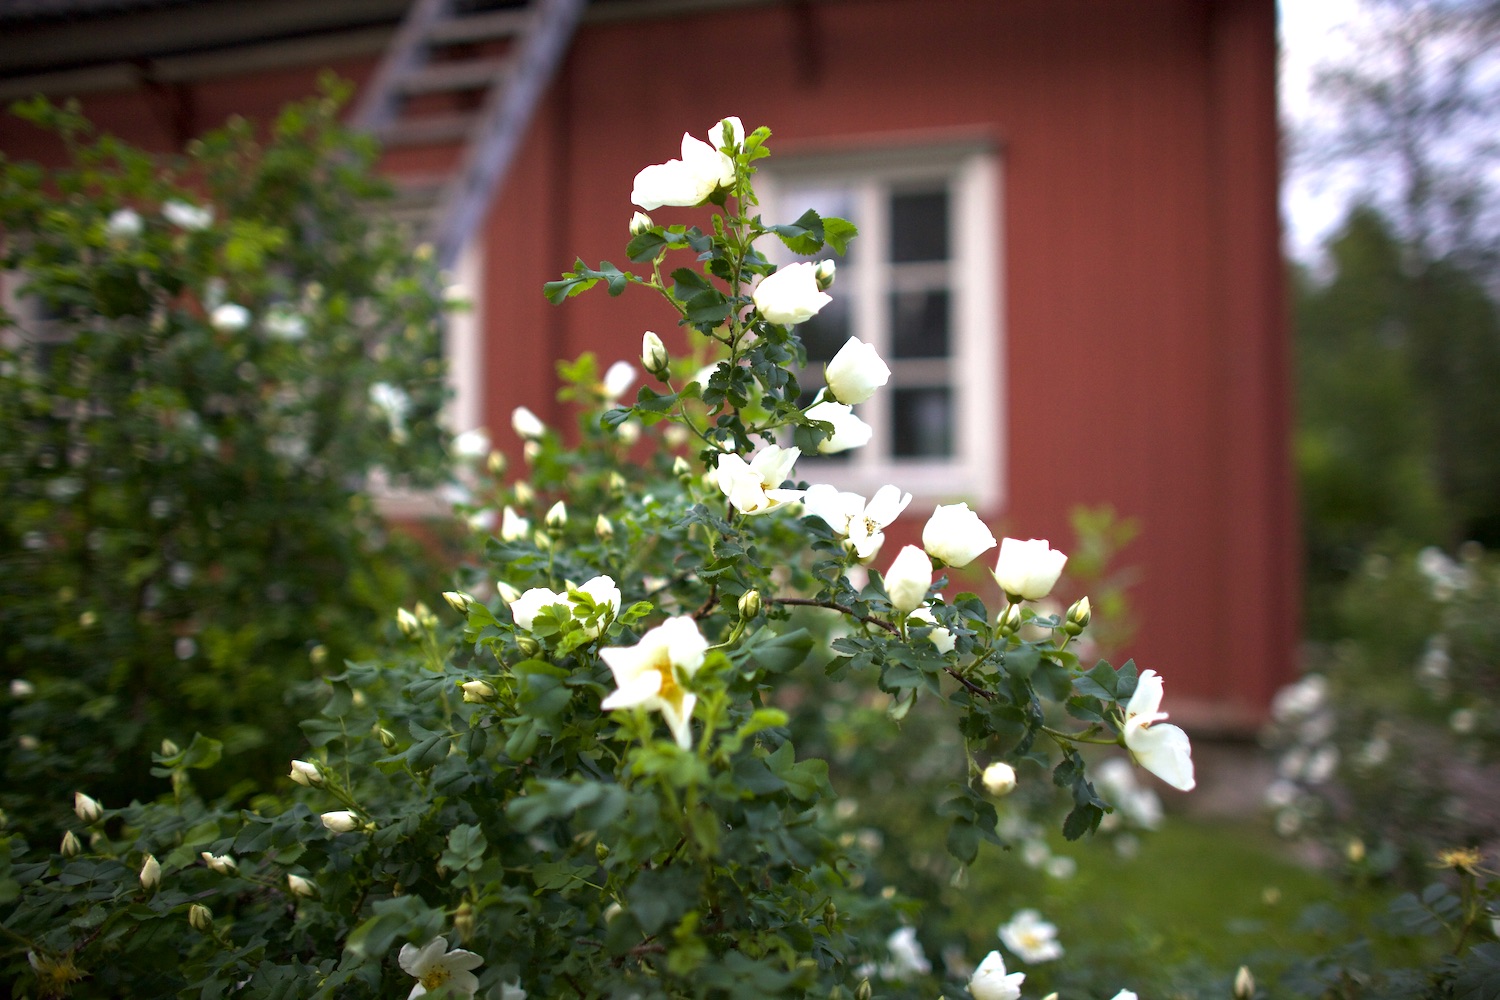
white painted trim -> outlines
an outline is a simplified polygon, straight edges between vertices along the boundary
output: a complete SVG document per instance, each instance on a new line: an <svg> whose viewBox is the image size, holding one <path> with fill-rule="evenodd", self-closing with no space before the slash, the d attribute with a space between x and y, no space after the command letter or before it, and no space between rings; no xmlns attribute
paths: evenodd
<svg viewBox="0 0 1500 1000"><path fill-rule="evenodd" d="M804 459L797 472L802 479L827 482L867 495L890 482L912 493L919 505L964 499L985 512L1001 510L1007 498L1005 470L1005 391L1001 225L1001 165L992 145L957 142L784 158L763 166L757 178L764 218L777 222L789 221L807 206L779 204L788 185L813 186L822 181L851 186L856 200L855 221L862 233L854 245L855 262L840 271L832 294L853 294L857 303L851 311L852 334L885 350L889 335L885 296L893 284L882 248L888 245L884 200L891 187L927 180L945 180L950 192L952 255L949 261L953 346L947 365L957 401L954 454L949 460L898 459L867 445L840 463ZM890 392L882 392L856 410L873 428L875 442L888 441L892 406ZM787 259L782 248L767 241L765 251Z"/></svg>

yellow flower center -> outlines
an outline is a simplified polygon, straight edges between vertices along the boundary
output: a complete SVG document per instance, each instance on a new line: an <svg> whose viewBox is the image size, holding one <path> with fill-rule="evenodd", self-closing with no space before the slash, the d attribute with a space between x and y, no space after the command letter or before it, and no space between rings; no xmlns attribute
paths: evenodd
<svg viewBox="0 0 1500 1000"><path fill-rule="evenodd" d="M659 651L651 665L651 669L657 671L661 678L661 685L657 694L658 698L680 708L684 693L676 679L674 668L666 649Z"/></svg>
<svg viewBox="0 0 1500 1000"><path fill-rule="evenodd" d="M431 969L420 978L421 985L429 991L433 991L448 981L452 977L449 968L439 966Z"/></svg>

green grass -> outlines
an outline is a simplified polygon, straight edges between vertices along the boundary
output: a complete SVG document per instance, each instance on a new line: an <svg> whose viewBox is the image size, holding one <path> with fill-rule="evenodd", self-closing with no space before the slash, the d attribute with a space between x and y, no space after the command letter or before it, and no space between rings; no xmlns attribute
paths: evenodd
<svg viewBox="0 0 1500 1000"><path fill-rule="evenodd" d="M1025 905L1035 908L1057 925L1067 953L1061 961L1031 967L1006 955L1013 968L1028 972L1027 996L1057 989L1069 1000L1112 997L1119 988L1131 988L1154 1000L1176 997L1227 997L1237 967L1247 964L1267 986L1291 958L1326 954L1359 932L1370 933L1369 917L1384 910L1392 891L1359 887L1296 863L1285 845L1257 823L1199 822L1173 818L1158 832L1142 837L1138 855L1124 860L1105 843L1053 843L1054 851L1076 858L1078 871L1071 879L1053 879L1025 867L1014 855L983 851L966 887L943 895L950 928L963 934L972 961L996 945L995 928Z"/></svg>

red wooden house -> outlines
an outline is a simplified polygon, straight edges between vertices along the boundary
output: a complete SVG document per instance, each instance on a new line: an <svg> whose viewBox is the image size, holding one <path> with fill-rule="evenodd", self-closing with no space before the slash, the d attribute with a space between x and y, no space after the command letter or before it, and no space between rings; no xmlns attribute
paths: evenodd
<svg viewBox="0 0 1500 1000"><path fill-rule="evenodd" d="M479 304L473 320L455 333L456 429L484 423L508 446L513 406L554 415L552 361L592 349L604 362L636 356L643 329L671 330L671 317L645 296L585 296L555 309L539 289L574 259L621 258L634 172L674 155L684 130L701 137L725 114L774 129L765 175L765 215L791 217L809 204L854 219L864 233L838 271L837 306L821 319L824 336L858 335L877 344L895 372L891 387L863 408L876 440L833 471L798 470L867 490L890 480L916 492L923 518L932 501L968 498L1005 534L1067 539L1070 507L1108 502L1144 529L1122 559L1140 572L1131 597L1141 627L1132 652L1170 679L1170 708L1192 727L1242 729L1260 717L1274 688L1294 674L1299 553L1289 456L1288 350L1279 244L1275 0L593 0L448 0L14 0L0 7L0 96L76 95L101 126L147 146L173 147L232 113L258 117L309 91L323 66L363 82L359 119L391 140L390 168L417 184L453 179L428 218ZM46 144L11 121L0 127L6 154L47 158ZM698 209L661 209L657 221L691 220Z"/></svg>

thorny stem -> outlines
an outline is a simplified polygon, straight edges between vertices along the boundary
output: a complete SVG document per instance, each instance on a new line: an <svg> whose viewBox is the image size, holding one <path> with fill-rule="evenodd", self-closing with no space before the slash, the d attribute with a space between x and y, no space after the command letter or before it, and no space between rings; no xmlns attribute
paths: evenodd
<svg viewBox="0 0 1500 1000"><path fill-rule="evenodd" d="M803 606L820 607L838 611L864 623L874 625L894 634L900 635L899 628L894 624L885 620L860 614L850 607L828 600L797 598L774 598L772 603L790 606Z"/></svg>

